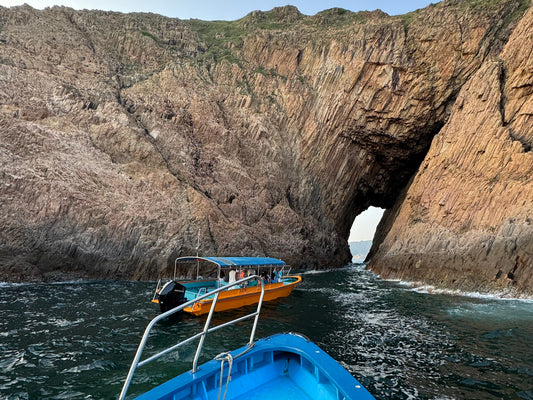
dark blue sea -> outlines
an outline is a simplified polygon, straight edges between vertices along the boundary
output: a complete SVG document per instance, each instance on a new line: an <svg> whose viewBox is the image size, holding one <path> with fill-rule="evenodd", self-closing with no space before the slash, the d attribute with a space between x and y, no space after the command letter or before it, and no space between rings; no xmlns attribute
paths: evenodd
<svg viewBox="0 0 533 400"><path fill-rule="evenodd" d="M503 300L497 298L424 293L397 282L384 281L358 264L338 270L302 274L304 281L288 298L264 304L256 337L263 337L274 333L292 331L304 334L339 361L378 399L533 399L533 302L525 300ZM107 281L52 284L0 284L0 399L117 399L146 324L158 313L157 306L150 302L155 286L154 282L112 282ZM196 346L192 345L138 370L130 390L130 398L176 374L190 369ZM184 316L158 325L148 342L147 354L199 331L206 319ZM201 363L224 351L234 349L246 343L250 333L250 322L242 322L236 326L208 335ZM216 324L251 310L216 314Z"/></svg>

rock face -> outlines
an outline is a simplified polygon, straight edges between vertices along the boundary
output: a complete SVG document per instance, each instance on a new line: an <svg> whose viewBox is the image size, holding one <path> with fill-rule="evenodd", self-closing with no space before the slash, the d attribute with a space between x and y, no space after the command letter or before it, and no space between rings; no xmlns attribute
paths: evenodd
<svg viewBox="0 0 533 400"><path fill-rule="evenodd" d="M448 122L435 138L428 153L414 178L380 226L381 244L373 249L371 268L385 276L426 282L441 287L478 291L492 289L512 295L533 294L533 134L533 65L531 54L533 47L533 10L529 9L497 59L488 59L463 87L454 105Z"/></svg>
<svg viewBox="0 0 533 400"><path fill-rule="evenodd" d="M27 6L0 9L0 280L87 278L151 279L168 271L175 256L199 253L223 255L267 255L282 258L294 266L309 268L345 265L351 258L346 240L354 217L371 205L390 208L378 236L381 246L374 248L371 267L385 275L450 284L445 267L461 271L457 285L474 273L479 285L512 283L519 291L531 289L531 235L527 236L527 208L531 203L531 166L527 114L531 71L523 42L531 36L529 15L522 17L530 2L509 1L445 1L404 16L390 17L381 12L355 13L333 8L308 18L291 6L252 14L233 22L182 21L149 14L124 14L53 7L40 12ZM518 266L483 266L488 254L496 262L503 259ZM446 248L438 255L417 257L431 250L428 240ZM492 103L501 116L483 117L480 109L487 110ZM493 88L472 103L468 93L485 93L481 86ZM474 137L482 129L487 146ZM504 143L522 153L521 159L505 147ZM483 148L483 156L468 156Z"/></svg>

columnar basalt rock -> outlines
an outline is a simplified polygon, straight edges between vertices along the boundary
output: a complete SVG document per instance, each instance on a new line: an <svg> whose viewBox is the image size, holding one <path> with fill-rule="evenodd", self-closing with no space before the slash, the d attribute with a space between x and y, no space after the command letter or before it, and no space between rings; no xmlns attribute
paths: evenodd
<svg viewBox="0 0 533 400"><path fill-rule="evenodd" d="M168 271L175 256L195 253L199 242L203 254L279 256L299 268L342 266L351 259L346 241L354 217L372 204L397 211L383 225L410 232L398 209L422 196L411 192L419 176L413 177L429 149L450 132L456 110L468 87L477 88L485 76L499 93L499 108L505 107L505 120L527 125L527 105L510 99L529 99L527 67L514 76L520 58L508 36L528 35L526 28L514 29L529 3L514 0L484 1L446 1L404 16L391 17L379 11L356 13L334 8L312 16L302 16L293 6L253 13L237 21L183 21L150 14L125 14L54 7L40 11L27 6L0 9L0 193L2 230L0 234L0 280L87 278L151 279ZM501 228L492 215L471 217L449 214L450 230L467 238ZM409 261L402 265L388 265L389 249L404 241L392 238L390 229L374 259L375 270L395 272L396 267L406 279ZM515 127L501 127L524 148L529 140L526 132ZM439 210L473 200L450 191ZM486 272L486 276L513 276L512 282L521 281L521 269ZM493 174L504 183L510 175L519 183L529 170L520 167L508 175ZM466 261L455 264L465 276L477 268ZM506 199L503 185L492 207ZM472 146L478 142L463 140L455 150L462 155L461 145ZM519 259L530 270L527 250ZM465 161L463 170L473 174L478 164L469 167ZM481 122L496 128L498 121L488 119ZM427 231L414 231L427 239ZM486 185L476 191L494 189Z"/></svg>
<svg viewBox="0 0 533 400"><path fill-rule="evenodd" d="M533 65L531 59L533 44L533 13L530 9L516 29L498 59L487 60L471 79L463 86L446 125L435 138L427 155L404 196L399 199L380 229L381 243L373 249L371 268L385 276L433 284L438 287L476 291L494 290L512 296L533 295L533 160L532 145Z"/></svg>

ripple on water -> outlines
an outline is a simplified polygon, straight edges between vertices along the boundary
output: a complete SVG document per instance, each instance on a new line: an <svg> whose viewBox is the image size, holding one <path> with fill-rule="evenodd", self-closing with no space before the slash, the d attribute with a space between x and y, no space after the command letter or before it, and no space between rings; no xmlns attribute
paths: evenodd
<svg viewBox="0 0 533 400"><path fill-rule="evenodd" d="M104 370L102 371L110 370L115 367L115 363L110 360L104 360L100 359L93 362L89 364L81 365L66 369L59 373L65 374L66 373L71 374L75 374L87 371L98 370Z"/></svg>
<svg viewBox="0 0 533 400"><path fill-rule="evenodd" d="M12 337L16 335L17 335L18 331L17 329L12 329L12 330L5 332L0 332L0 337Z"/></svg>
<svg viewBox="0 0 533 400"><path fill-rule="evenodd" d="M0 360L0 370L5 371L3 372L8 372L12 371L15 367L25 365L27 362L24 357L25 357L25 350L11 350L9 351L4 351L1 359Z"/></svg>
<svg viewBox="0 0 533 400"><path fill-rule="evenodd" d="M79 318L75 320L69 320L61 318L53 317L52 318L48 320L48 325L49 324L55 327L59 327L61 328L74 326L82 323L86 320L83 318Z"/></svg>

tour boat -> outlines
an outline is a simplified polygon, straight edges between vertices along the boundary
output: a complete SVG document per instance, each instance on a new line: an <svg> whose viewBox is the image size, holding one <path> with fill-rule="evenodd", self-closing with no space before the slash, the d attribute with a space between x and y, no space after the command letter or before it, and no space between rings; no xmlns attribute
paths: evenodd
<svg viewBox="0 0 533 400"><path fill-rule="evenodd" d="M281 260L267 257L205 257L192 256L176 258L174 265L174 278L165 283L159 279L152 301L159 304L161 312L165 312L214 289L225 288L220 294L215 311L224 311L255 304L259 301L261 290L260 280L265 283L265 290L264 301L269 301L279 298L288 296L301 281L301 277L296 275L288 275L286 263ZM213 302L213 296L197 301L183 309L183 311L198 316L209 312ZM179 264L184 264L196 269L196 280L176 281L176 272ZM252 275L258 275L254 281L245 281L237 286L231 284L237 280ZM213 278L204 279L199 273L212 272Z"/></svg>
<svg viewBox="0 0 533 400"><path fill-rule="evenodd" d="M183 373L137 396L136 400L164 400L168 399L209 400L241 400L248 399L265 400L294 399L309 400L313 399L334 400L375 399L346 369L315 344L301 334L290 333L278 334L255 341L254 338L262 302L266 292L264 282L260 281L260 295L256 311L231 321L210 327L211 321L218 298L226 288L221 287L159 315L149 323L141 340L118 400L125 399L136 369L149 363L164 355L176 350L183 345L199 339L191 370ZM152 329L157 322L192 305L195 301L207 298L211 296L215 305L210 310L202 331L168 348L141 361L141 357ZM199 366L198 361L207 334L250 318L254 318L252 329L248 344L235 350L219 354L211 360ZM246 282L250 283L257 279L258 275L253 275L227 285L236 287Z"/></svg>

